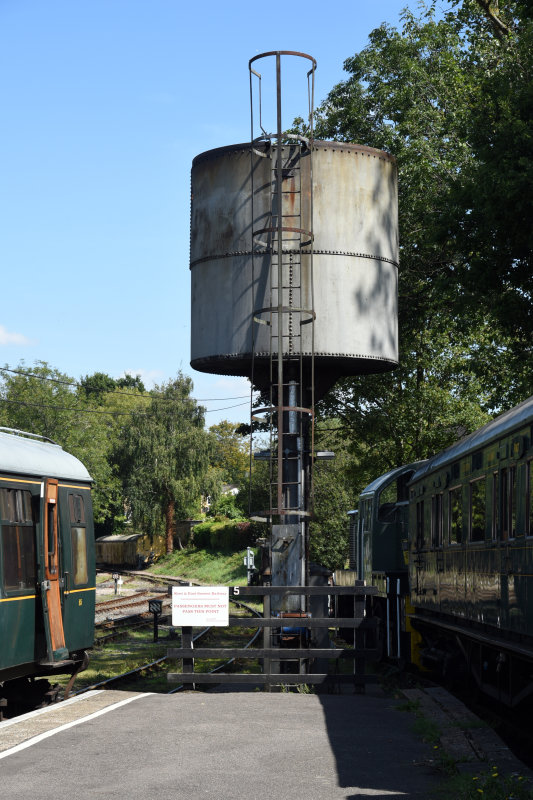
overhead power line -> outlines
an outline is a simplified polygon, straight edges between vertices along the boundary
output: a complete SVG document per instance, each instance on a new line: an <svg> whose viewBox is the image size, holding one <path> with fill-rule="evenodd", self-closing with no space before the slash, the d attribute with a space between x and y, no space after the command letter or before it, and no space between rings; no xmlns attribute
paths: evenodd
<svg viewBox="0 0 533 800"><path fill-rule="evenodd" d="M84 409L73 407L69 407L45 404L30 403L23 401L15 401L2 398L1 401L8 404L41 409L50 409L60 411L66 411L72 413L103 414L111 416L124 415L131 415L140 412L129 411L125 412L115 411L107 411L92 409ZM141 415L147 415L143 411Z"/></svg>
<svg viewBox="0 0 533 800"><path fill-rule="evenodd" d="M7 367L0 367L0 372L7 372L33 378L44 381L48 381L62 385L79 388L85 388L81 382L74 382L52 377L29 372L22 370ZM117 389L111 390L101 390L107 394L115 394L128 396L140 399L153 399L154 395L147 393L133 392L129 392ZM248 398L249 394L244 395L213 398L190 398L200 402L214 402L238 399ZM226 410L224 409L213 409L216 410ZM109 412L99 412L103 414ZM119 413L128 413L126 412L116 412Z"/></svg>
<svg viewBox="0 0 533 800"><path fill-rule="evenodd" d="M108 411L97 409L88 409L45 404L30 403L23 401L0 398L0 401L8 404L41 409L48 409L73 413L109 415L110 416L126 416L135 414L139 415L148 416L148 413L135 411ZM212 413L242 406L249 404L245 402L233 405L215 409L204 409L204 413ZM188 398L194 401L195 398Z"/></svg>

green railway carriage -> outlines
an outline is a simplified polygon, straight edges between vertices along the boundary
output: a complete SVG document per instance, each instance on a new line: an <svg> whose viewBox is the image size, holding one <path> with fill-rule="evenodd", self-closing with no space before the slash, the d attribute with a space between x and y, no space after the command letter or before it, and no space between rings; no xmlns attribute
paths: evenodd
<svg viewBox="0 0 533 800"><path fill-rule="evenodd" d="M32 705L49 687L48 681L34 681L35 677L66 673L75 674L87 664L86 649L92 646L94 633L95 583L94 538L91 498L91 477L81 462L51 441L7 429L0 429L0 698L16 705Z"/></svg>
<svg viewBox="0 0 533 800"><path fill-rule="evenodd" d="M414 624L422 637L421 657L426 664L452 665L460 661L484 691L513 705L533 692L532 666L533 662L533 396L430 460L416 472L410 485L410 544L409 567L410 598L415 611Z"/></svg>
<svg viewBox="0 0 533 800"><path fill-rule="evenodd" d="M472 679L481 690L512 707L533 695L533 396L444 451L423 462L405 465L377 478L362 491L357 512L351 513L350 564L355 576L379 589L366 612L378 617L379 645L388 656L409 661L451 677Z"/></svg>

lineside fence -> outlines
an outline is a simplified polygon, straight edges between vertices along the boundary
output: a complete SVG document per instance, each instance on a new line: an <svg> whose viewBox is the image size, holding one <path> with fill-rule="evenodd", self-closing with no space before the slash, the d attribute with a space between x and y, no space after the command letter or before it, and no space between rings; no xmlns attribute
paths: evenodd
<svg viewBox="0 0 533 800"><path fill-rule="evenodd" d="M167 659L183 659L183 671L167 673L169 683L198 684L244 684L263 685L268 692L273 685L312 685L351 684L355 691L363 692L366 684L375 680L375 676L367 674L366 664L378 658L376 638L376 618L365 616L366 597L377 593L376 587L364 586L362 581L356 581L354 586L251 586L230 588L230 595L235 599L263 597L263 617L229 617L229 627L263 628L263 647L193 647L191 627L182 627L182 647L167 649ZM353 598L353 616L312 616L308 614L271 614L271 597L306 596L310 598L323 598L323 608L328 609L327 597L340 598ZM203 673L194 671L194 659L259 659L262 666L262 672L229 672ZM353 629L353 645L344 647L324 646L309 646L309 638L320 639L322 644L331 640L327 629L343 629ZM344 659L351 663L349 672L339 672L339 662ZM343 599L344 614L351 611L351 603ZM298 641L301 646L290 646ZM308 636L317 630L314 637Z"/></svg>

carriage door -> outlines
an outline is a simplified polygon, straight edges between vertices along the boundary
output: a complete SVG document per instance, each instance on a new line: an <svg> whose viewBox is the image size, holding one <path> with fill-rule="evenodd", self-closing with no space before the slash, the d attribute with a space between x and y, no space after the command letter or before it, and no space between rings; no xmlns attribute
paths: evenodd
<svg viewBox="0 0 533 800"><path fill-rule="evenodd" d="M44 580L41 584L48 662L57 662L69 656L65 644L60 587L58 540L58 481L54 479L46 479L44 483L44 495L42 529L44 533Z"/></svg>

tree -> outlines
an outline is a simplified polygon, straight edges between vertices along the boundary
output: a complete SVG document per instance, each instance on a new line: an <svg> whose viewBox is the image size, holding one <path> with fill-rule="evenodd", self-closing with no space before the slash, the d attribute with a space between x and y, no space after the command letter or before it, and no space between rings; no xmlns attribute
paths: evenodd
<svg viewBox="0 0 533 800"><path fill-rule="evenodd" d="M484 267L484 279L473 268L473 242L468 247L459 232L470 215L457 201L478 191L472 178L477 174L480 185L484 180L476 147L476 136L481 136L484 91L491 68L502 59L500 43L483 28L478 4L470 2L468 12L478 27L465 23L465 10L437 22L430 7L418 18L406 10L401 33L385 24L371 33L368 47L344 63L350 77L333 89L319 111L317 136L355 141L389 150L396 156L399 170L401 258L400 277L400 335L402 363L415 352L418 332L425 327L435 332L435 358L452 352L453 348L440 349L449 330L450 340L471 349L468 373L484 384L480 402L488 409L497 410L511 405L530 391L530 371L519 364L530 357L528 343L509 331L509 322L501 312L502 283L495 280L487 262ZM500 385L495 387L486 363L487 353L493 363L497 354L499 363L506 361L508 370L499 369ZM477 249L495 250L485 231L478 231ZM526 214L519 214L523 236L531 236ZM526 279L519 284L524 303L530 295ZM493 202L497 202L498 194L493 192ZM461 396L450 386L453 396Z"/></svg>
<svg viewBox="0 0 533 800"><path fill-rule="evenodd" d="M11 427L45 436L59 443L66 449L71 449L77 445L79 416L77 412L84 408L74 390L76 384L70 376L60 372L43 361L37 361L30 370L22 361L16 370L10 370L7 366L3 372L0 390L2 424Z"/></svg>
<svg viewBox="0 0 533 800"><path fill-rule="evenodd" d="M144 394L144 387L134 386L125 389L119 388L119 381L114 382L114 387L109 383L109 390L89 392L88 397L84 386L77 390L81 398L86 398L86 410L82 417L87 432L81 456L95 480L93 495L93 503L95 511L95 524L98 535L110 534L122 529L126 521L122 485L116 465L113 461L112 455L119 439L122 427L134 411L142 412L151 401ZM93 385L93 376L87 376L85 380Z"/></svg>
<svg viewBox="0 0 533 800"><path fill-rule="evenodd" d="M368 46L345 62L348 78L333 89L319 109L315 137L351 141L387 150L396 156L399 175L400 257L399 287L400 367L391 374L343 379L319 405L318 412L334 441L327 448L334 449L340 425L351 457L350 473L358 492L375 476L397 465L428 456L479 426L493 413L512 406L531 392L531 224L531 109L531 12L524 2L487 3L483 0L456 0L456 9L437 21L432 4L423 8L418 16L407 10L403 13L401 32L386 24L370 33ZM325 501L317 490L317 514ZM517 87L509 98L508 86ZM508 168L501 170L500 156ZM522 151L529 161L522 163Z"/></svg>
<svg viewBox="0 0 533 800"><path fill-rule="evenodd" d="M465 132L474 156L464 172L462 183L454 187L451 199L458 211L449 226L448 235L465 254L461 277L466 288L492 308L501 325L515 340L515 349L520 348L532 367L530 341L533 325L533 232L530 222L533 212L533 9L530 3L502 1L498 4L481 0L466 0L460 4L456 0L457 12L470 45L467 53L468 67L478 78L478 91L465 122Z"/></svg>
<svg viewBox="0 0 533 800"><path fill-rule="evenodd" d="M245 437L237 432L239 426L226 420L222 420L208 429L214 441L211 459L211 465L221 470L223 482L240 486L249 472L249 443Z"/></svg>
<svg viewBox="0 0 533 800"><path fill-rule="evenodd" d="M116 382L117 387L124 389L133 389L137 390L141 393L145 393L146 391L145 387L140 375L138 374L134 376L130 374L126 374L122 377L117 379Z"/></svg>
<svg viewBox="0 0 533 800"><path fill-rule="evenodd" d="M513 2L494 4L472 0L456 1L457 10L436 21L433 3L418 16L405 10L401 32L385 24L371 33L367 47L344 63L350 78L335 87L319 109L316 136L354 141L388 150L396 156L399 170L401 263L400 278L401 339L406 340L429 315L434 319L448 317L459 320L467 334L472 310L476 308L472 341L479 326L479 312L491 327L498 347L503 335L514 339L512 346L503 352L510 357L510 374L521 357L531 363L530 336L533 318L531 257L533 234L529 221L533 211L533 124L533 51L532 12L528 4ZM504 40L494 35L494 16L501 18L508 35ZM521 395L529 393L531 382L526 379Z"/></svg>
<svg viewBox="0 0 533 800"><path fill-rule="evenodd" d="M85 393L85 397L99 400L107 393L115 390L117 385L116 381L105 373L97 372L90 376L87 375L80 380L80 387Z"/></svg>
<svg viewBox="0 0 533 800"><path fill-rule="evenodd" d="M310 523L309 538L309 548L311 561L331 569L343 568L348 555L348 521L347 512L355 507L358 493L357 482L357 461L351 449L351 440L346 439L342 425L337 421L329 421L319 424L316 433L317 449L322 449L325 443L335 454L334 459L316 463L313 469L314 516Z"/></svg>
<svg viewBox="0 0 533 800"><path fill-rule="evenodd" d="M118 431L123 421L139 403L145 404L138 390L129 390L127 394L118 393L112 378L102 373L84 377L78 385L73 378L39 360L31 368L21 363L16 370L5 369L0 387L0 416L1 424L51 438L82 461L94 480L92 496L95 525L98 534L110 533L124 523L124 507L120 481L109 459Z"/></svg>
<svg viewBox="0 0 533 800"><path fill-rule="evenodd" d="M113 457L122 480L124 493L133 523L142 527L153 537L164 527L167 553L172 551L176 516L185 517L198 511L209 465L210 439L204 428L204 411L190 395L193 386L191 379L178 373L178 378L153 389L151 403L141 411L134 411L123 424L119 441L115 448Z"/></svg>

